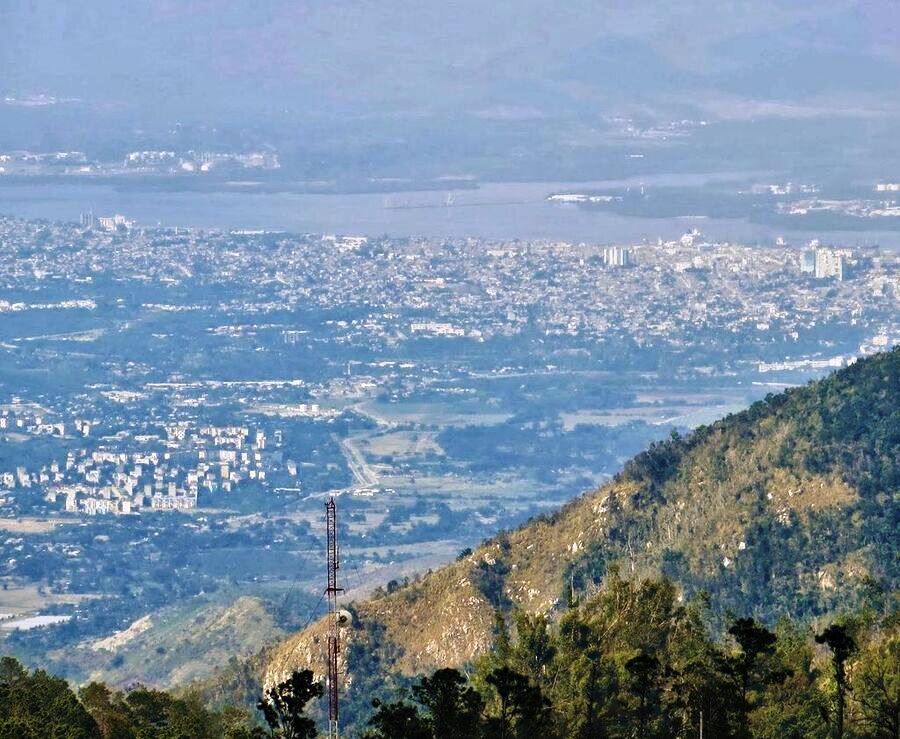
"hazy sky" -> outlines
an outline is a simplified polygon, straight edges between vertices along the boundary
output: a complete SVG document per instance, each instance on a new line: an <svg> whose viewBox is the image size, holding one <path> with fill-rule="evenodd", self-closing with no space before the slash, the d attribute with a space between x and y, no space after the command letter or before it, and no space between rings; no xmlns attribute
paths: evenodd
<svg viewBox="0 0 900 739"><path fill-rule="evenodd" d="M854 80L880 89L900 50L900 11L895 0L785 0L686 0L676 3L633 0L546 2L531 0L316 0L88 0L82 4L59 0L0 0L2 93L44 93L79 97L93 105L123 105L149 111L165 110L202 117L204 112L250 105L272 114L279 109L302 113L334 110L405 114L467 109L511 115L552 114L556 105L613 105L618 101L662 101L687 89L703 97L716 93L756 98L843 94ZM803 65L804 54L815 66Z"/></svg>
<svg viewBox="0 0 900 739"><path fill-rule="evenodd" d="M231 0L0 0L0 149L81 150L98 159L115 159L136 148L213 149L276 148L284 166L280 174L310 179L334 177L429 177L460 173L489 178L587 178L669 171L781 166L813 169L840 164L878 173L900 162L895 132L900 113L900 6L896 0L566 0ZM691 138L687 148L670 139L644 165L622 164L636 138L620 134L624 118L646 128L689 119L713 124ZM76 100L53 105L31 106L35 94Z"/></svg>

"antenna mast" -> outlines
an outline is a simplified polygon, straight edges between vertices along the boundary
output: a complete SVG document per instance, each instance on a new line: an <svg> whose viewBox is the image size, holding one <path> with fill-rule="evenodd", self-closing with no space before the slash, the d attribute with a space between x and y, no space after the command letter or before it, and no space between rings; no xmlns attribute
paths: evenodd
<svg viewBox="0 0 900 739"><path fill-rule="evenodd" d="M338 665L339 639L337 597L344 589L337 587L337 572L339 568L339 553L337 541L336 501L332 497L326 504L327 552L327 585L326 592L328 603L327 668L327 688L329 707L329 722L328 739L339 739L338 724Z"/></svg>

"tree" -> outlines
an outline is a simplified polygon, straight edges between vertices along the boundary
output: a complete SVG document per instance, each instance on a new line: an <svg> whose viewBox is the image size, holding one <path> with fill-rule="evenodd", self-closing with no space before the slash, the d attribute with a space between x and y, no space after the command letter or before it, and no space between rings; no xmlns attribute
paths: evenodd
<svg viewBox="0 0 900 739"><path fill-rule="evenodd" d="M762 657L771 654L774 650L777 639L776 635L760 625L753 618L738 618L727 631L738 643L741 652L732 659L733 668L739 680L741 703L741 727L746 726L746 716L750 709L749 698L749 691ZM765 682L764 678L760 681Z"/></svg>
<svg viewBox="0 0 900 739"><path fill-rule="evenodd" d="M533 679L538 679L553 659L556 653L556 647L551 636L547 617L543 615L531 615L520 611L515 614L516 633L518 638L516 646L511 655L512 665Z"/></svg>
<svg viewBox="0 0 900 739"><path fill-rule="evenodd" d="M393 739L398 736L407 739L432 739L432 732L429 723L414 705L402 700L386 703L374 699L373 705L378 711L367 721L368 730L362 733L363 739Z"/></svg>
<svg viewBox="0 0 900 739"><path fill-rule="evenodd" d="M253 725L253 721L249 709L232 706L226 706L221 712L221 722L223 734L223 739L265 739L266 733L261 727Z"/></svg>
<svg viewBox="0 0 900 739"><path fill-rule="evenodd" d="M674 623L666 641L659 653L664 663L662 670L662 687L663 715L667 718L670 734L677 736L695 736L699 734L701 718L706 736L728 736L731 730L729 718L735 713L737 690L729 689L732 678L727 668L728 662L720 647L710 639L707 626L710 605L708 594L701 591L682 609Z"/></svg>
<svg viewBox="0 0 900 739"><path fill-rule="evenodd" d="M772 660L777 668L786 675L785 679L772 682L768 685L748 718L748 726L754 739L802 739L827 736L829 732L826 701L819 687L820 676L816 666L814 647L807 631L785 621L778 624L778 642Z"/></svg>
<svg viewBox="0 0 900 739"><path fill-rule="evenodd" d="M731 730L730 716L734 712L736 691L728 689L730 678L722 668L726 662L723 657L711 648L690 657L675 668L670 668L666 676L665 695L666 710L677 730L675 736L696 736L702 721L705 736L722 737L730 736Z"/></svg>
<svg viewBox="0 0 900 739"><path fill-rule="evenodd" d="M13 658L0 658L0 739L42 739L46 737L63 737L67 739L100 739L100 731L95 721L78 700L66 681L40 670L31 673Z"/></svg>
<svg viewBox="0 0 900 739"><path fill-rule="evenodd" d="M323 696L324 689L321 683L314 680L314 673L310 670L306 669L301 671L294 671L288 679L265 691L264 696L258 701L257 705L270 729L272 736L281 739L311 739L317 736L315 722L304 714L306 705L310 700Z"/></svg>
<svg viewBox="0 0 900 739"><path fill-rule="evenodd" d="M483 704L480 696L468 683L467 679L456 669L445 668L436 671L431 678L423 677L412 689L413 697L426 708L428 720L434 739L470 739L477 735L479 719Z"/></svg>
<svg viewBox="0 0 900 739"><path fill-rule="evenodd" d="M78 698L97 723L101 736L105 739L130 739L135 736L132 726L128 708L120 694L113 693L104 683L92 682L78 690Z"/></svg>
<svg viewBox="0 0 900 739"><path fill-rule="evenodd" d="M605 736L607 727L613 715L617 714L620 707L616 697L618 685L615 665L598 649L590 648L581 654L569 649L560 652L561 664L555 693L560 713L560 726L564 731L563 735L586 739Z"/></svg>
<svg viewBox="0 0 900 739"><path fill-rule="evenodd" d="M221 716L206 709L198 695L190 694L178 699L166 692L138 686L128 692L124 698L135 739L219 739L224 733L221 723Z"/></svg>
<svg viewBox="0 0 900 739"><path fill-rule="evenodd" d="M644 652L640 652L625 663L625 668L631 679L630 689L638 701L636 713L637 721L637 739L645 739L647 732L647 726L653 707L650 702L656 697L656 685L658 672L660 667L659 660L655 657Z"/></svg>
<svg viewBox="0 0 900 739"><path fill-rule="evenodd" d="M498 610L494 612L493 637L494 637L493 644L490 654L501 664L505 663L509 660L512 650L510 635L506 620L502 611Z"/></svg>
<svg viewBox="0 0 900 739"><path fill-rule="evenodd" d="M852 694L859 708L860 722L866 728L873 739L900 739L900 634L895 634L887 640L874 642L861 656L859 663L854 670L852 682Z"/></svg>
<svg viewBox="0 0 900 739"><path fill-rule="evenodd" d="M846 669L846 662L856 650L855 642L846 626L838 624L832 624L821 633L815 636L816 643L825 644L832 650L832 663L836 693L834 732L835 739L842 739L844 731L844 716L847 686Z"/></svg>
<svg viewBox="0 0 900 739"><path fill-rule="evenodd" d="M141 685L137 685L126 694L125 701L137 739L149 739L164 735L172 708L172 698L165 692L148 689Z"/></svg>
<svg viewBox="0 0 900 739"><path fill-rule="evenodd" d="M487 736L491 739L521 739L540 735L547 736L550 729L550 705L537 686L532 685L526 676L520 674L507 667L500 667L489 674L486 679L487 684L493 688L497 696L497 712L487 720Z"/></svg>
<svg viewBox="0 0 900 739"><path fill-rule="evenodd" d="M209 711L205 706L201 698L197 693L191 692L173 701L169 714L167 739L220 739L224 733L220 714Z"/></svg>

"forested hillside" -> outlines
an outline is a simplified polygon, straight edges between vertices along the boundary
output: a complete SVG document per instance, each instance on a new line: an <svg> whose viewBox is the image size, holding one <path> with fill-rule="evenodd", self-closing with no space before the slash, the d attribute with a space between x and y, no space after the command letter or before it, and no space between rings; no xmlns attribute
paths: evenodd
<svg viewBox="0 0 900 739"><path fill-rule="evenodd" d="M832 736L850 739L897 739L900 734L900 603L898 599L898 500L900 493L900 353L899 349L860 362L822 381L775 396L683 438L674 437L633 458L614 481L562 508L461 554L455 563L410 582L392 584L365 603L347 604L353 619L342 631L342 735L365 739L476 739L630 737L665 739L700 735L739 739L800 739ZM324 622L319 622L253 662L234 661L215 679L177 696L136 686L117 693L96 682L74 692L65 682L7 659L0 662L0 739L38 739L53 736L135 739L198 737L315 737L320 714Z"/></svg>
<svg viewBox="0 0 900 739"><path fill-rule="evenodd" d="M849 739L895 739L900 731L900 625L896 601L875 594L863 608L814 632L783 619L773 630L748 617L732 618L726 634L712 639L706 622L709 603L703 598L680 604L677 589L666 579L631 582L612 571L601 592L582 603L572 603L557 623L518 611L509 624L497 618L494 650L461 670L445 667L414 679L380 672L377 653L355 651L356 666L368 658L372 673L356 673L341 693L341 736L358 739L590 739L601 738L673 739L703 735L720 739L842 737ZM323 683L309 670L297 671L265 692L251 692L254 706L219 705L210 709L196 690L179 696L138 686L119 693L95 682L73 691L65 681L38 670L31 673L9 658L0 660L0 736L4 739L265 739L311 739L321 735Z"/></svg>
<svg viewBox="0 0 900 739"><path fill-rule="evenodd" d="M863 606L873 594L894 593L898 580L898 489L900 485L900 348L859 362L823 380L773 396L686 437L674 437L635 457L611 483L570 503L554 515L533 520L516 531L501 534L446 567L406 584L394 584L370 600L352 605L356 620L343 634L350 681L374 672L413 675L448 666L463 666L485 654L497 640L498 622L509 624L514 614L545 615L555 622L572 602L585 602L602 589L612 570L634 581L662 576L671 579L679 601L689 601L702 593L709 597L708 623L721 635L736 613L772 625L783 617L812 622ZM264 679L268 685L283 679L296 667L320 664L323 622L285 641L270 657Z"/></svg>

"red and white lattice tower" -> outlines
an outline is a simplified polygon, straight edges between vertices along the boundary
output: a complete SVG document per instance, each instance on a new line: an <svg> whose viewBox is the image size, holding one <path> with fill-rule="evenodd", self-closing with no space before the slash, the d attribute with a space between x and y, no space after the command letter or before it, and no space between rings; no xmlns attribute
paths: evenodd
<svg viewBox="0 0 900 739"><path fill-rule="evenodd" d="M327 689L329 708L329 722L328 739L339 739L338 722L338 689L339 617L337 601L338 595L344 589L337 587L337 574L339 567L339 552L337 540L337 525L335 500L331 498L326 504L327 554L327 583L326 594L328 602L327 663Z"/></svg>

